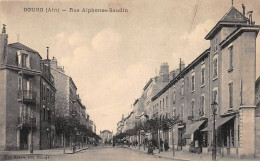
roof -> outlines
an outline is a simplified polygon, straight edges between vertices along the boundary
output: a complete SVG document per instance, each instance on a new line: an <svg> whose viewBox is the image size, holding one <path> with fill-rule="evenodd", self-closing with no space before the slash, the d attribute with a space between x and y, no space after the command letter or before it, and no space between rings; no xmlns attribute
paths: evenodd
<svg viewBox="0 0 260 164"><path fill-rule="evenodd" d="M230 9L221 19L214 27L206 36L205 38L206 40L210 39L214 37L217 31L218 31L224 26L232 26L236 27L238 25L247 24L248 18L246 17L239 11L234 7L232 6Z"/></svg>
<svg viewBox="0 0 260 164"><path fill-rule="evenodd" d="M134 106L138 103L139 99L136 99L133 105L134 105Z"/></svg>
<svg viewBox="0 0 260 164"><path fill-rule="evenodd" d="M108 130L105 130L101 131L101 133L106 133L104 132L112 133L112 132Z"/></svg>
<svg viewBox="0 0 260 164"><path fill-rule="evenodd" d="M181 78L185 75L194 67L203 59L207 57L208 57L208 56L210 52L210 48L207 49L199 56L194 60L182 71L172 80L161 90L153 97L152 98L151 100L153 101L155 100L165 92L173 85Z"/></svg>
<svg viewBox="0 0 260 164"><path fill-rule="evenodd" d="M149 86L152 81L152 77L147 83L143 89L144 90L146 90L148 86Z"/></svg>
<svg viewBox="0 0 260 164"><path fill-rule="evenodd" d="M232 6L228 12L221 18L220 22L237 22L246 23L248 19L249 18L247 18L239 11L234 7Z"/></svg>
<svg viewBox="0 0 260 164"><path fill-rule="evenodd" d="M22 44L18 42L10 44L7 45L9 46L17 49L24 50L34 53L37 53L38 55L38 52ZM42 59L42 58L40 55L41 59Z"/></svg>

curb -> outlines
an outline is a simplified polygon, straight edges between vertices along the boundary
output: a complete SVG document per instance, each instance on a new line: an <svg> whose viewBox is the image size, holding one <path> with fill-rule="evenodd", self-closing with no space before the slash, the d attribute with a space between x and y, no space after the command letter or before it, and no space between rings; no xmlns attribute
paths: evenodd
<svg viewBox="0 0 260 164"><path fill-rule="evenodd" d="M184 161L188 161L189 160L175 158L173 157L168 157L160 155L154 153L150 155L152 155L160 158L164 158L174 160ZM148 153L140 150L138 150L132 149L128 147L127 146L128 149L141 152L148 155L150 154L146 154Z"/></svg>

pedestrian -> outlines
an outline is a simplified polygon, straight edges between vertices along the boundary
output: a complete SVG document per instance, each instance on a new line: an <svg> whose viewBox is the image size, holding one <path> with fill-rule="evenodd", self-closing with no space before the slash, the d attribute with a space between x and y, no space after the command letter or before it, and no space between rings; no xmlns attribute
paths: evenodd
<svg viewBox="0 0 260 164"><path fill-rule="evenodd" d="M169 145L167 139L166 139L164 143L164 148L166 152L169 148Z"/></svg>
<svg viewBox="0 0 260 164"><path fill-rule="evenodd" d="M163 142L161 138L160 139L160 150L163 151L164 142Z"/></svg>

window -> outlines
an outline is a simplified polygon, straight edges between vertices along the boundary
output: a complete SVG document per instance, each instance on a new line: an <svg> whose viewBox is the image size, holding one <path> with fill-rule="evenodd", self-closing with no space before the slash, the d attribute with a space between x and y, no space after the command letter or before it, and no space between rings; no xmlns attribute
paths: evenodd
<svg viewBox="0 0 260 164"><path fill-rule="evenodd" d="M166 96L166 107L168 107L168 96Z"/></svg>
<svg viewBox="0 0 260 164"><path fill-rule="evenodd" d="M204 116L205 112L205 97L203 94L201 97L201 105L200 116Z"/></svg>
<svg viewBox="0 0 260 164"><path fill-rule="evenodd" d="M233 82L232 82L230 83L229 84L229 108L233 108Z"/></svg>
<svg viewBox="0 0 260 164"><path fill-rule="evenodd" d="M205 67L202 67L201 70L201 85L204 85L205 83Z"/></svg>
<svg viewBox="0 0 260 164"><path fill-rule="evenodd" d="M163 100L163 110L165 105L164 97Z"/></svg>
<svg viewBox="0 0 260 164"><path fill-rule="evenodd" d="M195 106L195 102L196 101L192 100L191 105L191 116L194 116Z"/></svg>
<svg viewBox="0 0 260 164"><path fill-rule="evenodd" d="M193 72L191 79L191 90L192 92L195 91L195 74Z"/></svg>
<svg viewBox="0 0 260 164"><path fill-rule="evenodd" d="M212 93L212 102L215 102L213 101L218 102L218 93L217 88L215 88Z"/></svg>
<svg viewBox="0 0 260 164"><path fill-rule="evenodd" d="M184 94L184 79L182 79L181 92L182 97Z"/></svg>
<svg viewBox="0 0 260 164"><path fill-rule="evenodd" d="M46 100L49 104L50 98L50 92L49 88L47 88L46 96Z"/></svg>
<svg viewBox="0 0 260 164"><path fill-rule="evenodd" d="M181 108L180 115L180 119L182 119L183 121L184 115L184 110L183 112L184 108L184 105L182 103Z"/></svg>
<svg viewBox="0 0 260 164"><path fill-rule="evenodd" d="M229 49L229 69L230 71L233 67L233 46L232 46L230 47L229 47L228 51Z"/></svg>
<svg viewBox="0 0 260 164"><path fill-rule="evenodd" d="M213 47L214 46L213 50L215 51L213 52L217 52L218 48L217 46L218 42L218 38L215 39L213 45L214 43Z"/></svg>
<svg viewBox="0 0 260 164"><path fill-rule="evenodd" d="M42 98L45 102L45 95L46 97L45 92L45 87L46 89L44 82L42 85Z"/></svg>
<svg viewBox="0 0 260 164"><path fill-rule="evenodd" d="M218 75L218 60L216 56L213 60L213 78L216 78Z"/></svg>
<svg viewBox="0 0 260 164"><path fill-rule="evenodd" d="M43 120L46 121L46 110L47 109L43 108Z"/></svg>
<svg viewBox="0 0 260 164"><path fill-rule="evenodd" d="M177 116L176 115L176 110L177 109L173 108L173 117Z"/></svg>
<svg viewBox="0 0 260 164"><path fill-rule="evenodd" d="M47 119L49 123L51 120L51 112L48 108L47 113Z"/></svg>
<svg viewBox="0 0 260 164"><path fill-rule="evenodd" d="M173 95L172 99L173 101L173 105L175 103L176 99L175 86L173 88Z"/></svg>
<svg viewBox="0 0 260 164"><path fill-rule="evenodd" d="M22 78L20 76L18 79L18 90L22 90Z"/></svg>

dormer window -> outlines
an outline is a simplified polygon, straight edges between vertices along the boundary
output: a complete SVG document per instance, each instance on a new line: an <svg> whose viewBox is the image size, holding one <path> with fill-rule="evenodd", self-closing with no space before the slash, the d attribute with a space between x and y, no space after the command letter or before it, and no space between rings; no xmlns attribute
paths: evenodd
<svg viewBox="0 0 260 164"><path fill-rule="evenodd" d="M26 53L24 52L26 51L17 51L17 64L19 67L26 68L30 68L30 55Z"/></svg>

